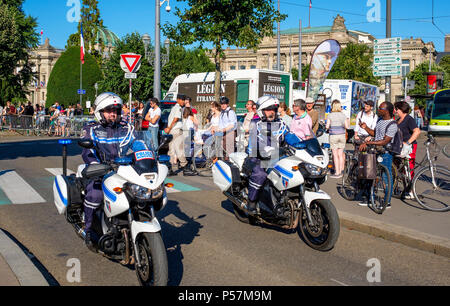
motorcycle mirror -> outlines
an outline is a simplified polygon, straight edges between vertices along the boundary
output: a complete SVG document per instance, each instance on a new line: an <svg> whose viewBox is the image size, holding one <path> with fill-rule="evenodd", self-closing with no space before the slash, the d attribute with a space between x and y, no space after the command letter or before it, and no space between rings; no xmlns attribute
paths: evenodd
<svg viewBox="0 0 450 306"><path fill-rule="evenodd" d="M78 141L78 145L86 149L90 149L94 148L94 144L92 140L88 139L90 140L80 140Z"/></svg>
<svg viewBox="0 0 450 306"><path fill-rule="evenodd" d="M166 135L162 135L162 142L159 146L156 151L157 154L161 148L166 144L171 142L173 139L173 135L169 134L164 134Z"/></svg>

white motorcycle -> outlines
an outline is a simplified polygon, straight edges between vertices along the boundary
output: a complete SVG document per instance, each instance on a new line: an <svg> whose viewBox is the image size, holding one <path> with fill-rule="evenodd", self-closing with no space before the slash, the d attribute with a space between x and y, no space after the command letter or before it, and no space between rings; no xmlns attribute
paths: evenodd
<svg viewBox="0 0 450 306"><path fill-rule="evenodd" d="M328 170L329 157L328 152L329 144L320 145L317 138L287 145L280 149L285 154L268 169L268 177L260 192L259 200L257 204L259 214L249 214L247 208L249 179L252 172L252 166L246 153L241 152L230 154L229 161L217 160L213 167L213 174L214 182L233 204L234 214L241 222L253 224L265 224L291 230L299 229L304 240L310 247L322 251L328 251L333 248L338 239L340 231L340 223L338 215L329 195L320 189L320 185L326 182Z"/></svg>
<svg viewBox="0 0 450 306"><path fill-rule="evenodd" d="M67 175L67 145L70 140L59 141L63 144L63 175L56 176L53 187L55 204L60 214L64 214L67 221L73 226L80 237L84 240L84 213L83 206L85 194L85 189L89 180L102 178L102 187L104 195L103 208L98 210L92 226L99 239L97 244L98 252L108 258L119 262L123 265L134 265L139 282L143 286L166 286L168 281L168 264L166 250L161 234L161 227L154 213L163 209L168 201L164 182L168 173L168 167L158 162L156 153L146 150L132 153L116 159L113 163L103 164L80 165L76 174ZM79 140L77 144L86 149L93 149L96 145L90 140ZM160 147L171 141L171 136L167 135Z"/></svg>

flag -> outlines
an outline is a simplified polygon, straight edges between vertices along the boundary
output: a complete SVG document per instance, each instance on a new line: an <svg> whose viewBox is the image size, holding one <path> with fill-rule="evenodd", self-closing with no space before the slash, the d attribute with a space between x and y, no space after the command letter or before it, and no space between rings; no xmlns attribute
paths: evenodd
<svg viewBox="0 0 450 306"><path fill-rule="evenodd" d="M309 8L312 8L312 0L310 0L309 3L310 3Z"/></svg>
<svg viewBox="0 0 450 306"><path fill-rule="evenodd" d="M85 51L84 42L82 26L82 23L80 26L80 40L81 44L80 53L80 58L83 65L84 63Z"/></svg>

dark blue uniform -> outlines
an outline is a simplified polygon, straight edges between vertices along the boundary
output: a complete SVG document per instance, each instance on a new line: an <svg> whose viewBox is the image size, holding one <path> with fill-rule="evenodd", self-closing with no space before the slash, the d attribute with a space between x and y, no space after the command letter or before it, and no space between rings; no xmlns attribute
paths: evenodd
<svg viewBox="0 0 450 306"><path fill-rule="evenodd" d="M93 140L98 149L84 149L82 153L82 158L87 165L94 163L101 163L114 161L120 154L120 152L126 153L129 148L134 152L148 149L142 140L136 140L136 134L131 132L131 127L125 121L117 124L104 125L97 123L86 126L83 130L82 139L88 139ZM100 206L103 200L102 181L97 179L91 181L87 186L84 204L86 232L90 230L95 210Z"/></svg>
<svg viewBox="0 0 450 306"><path fill-rule="evenodd" d="M261 119L256 119L251 122L250 126L249 145L247 151L250 159L249 162L252 168L252 173L249 180L248 195L250 201L254 202L258 199L258 195L267 178L267 167L270 163L269 161L274 159L279 160L279 149L284 140L284 137L289 131L284 122L279 119L269 122L262 121ZM268 161L264 168L261 165L261 161ZM265 150L270 147L274 150L270 152Z"/></svg>

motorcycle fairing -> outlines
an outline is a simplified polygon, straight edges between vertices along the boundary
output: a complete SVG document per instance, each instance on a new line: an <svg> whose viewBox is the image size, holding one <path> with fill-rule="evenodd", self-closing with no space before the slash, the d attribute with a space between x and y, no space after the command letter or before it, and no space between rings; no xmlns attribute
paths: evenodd
<svg viewBox="0 0 450 306"><path fill-rule="evenodd" d="M157 233L161 231L161 227L159 221L156 219L158 218L154 218L150 221L142 222L133 221L131 225L131 232L133 241L135 244L137 236L141 233Z"/></svg>

